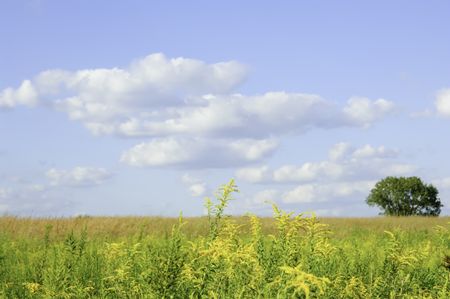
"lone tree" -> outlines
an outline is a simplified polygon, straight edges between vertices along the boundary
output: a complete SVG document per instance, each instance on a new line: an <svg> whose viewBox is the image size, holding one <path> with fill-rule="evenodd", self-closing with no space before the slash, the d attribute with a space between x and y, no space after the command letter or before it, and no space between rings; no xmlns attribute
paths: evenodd
<svg viewBox="0 0 450 299"><path fill-rule="evenodd" d="M365 202L371 206L379 206L382 210L381 214L394 216L422 215L427 216L437 216L440 214L442 205L438 196L438 192L437 188L430 184L424 184L420 178L416 177L393 177L389 176L376 183L375 187L371 191Z"/></svg>

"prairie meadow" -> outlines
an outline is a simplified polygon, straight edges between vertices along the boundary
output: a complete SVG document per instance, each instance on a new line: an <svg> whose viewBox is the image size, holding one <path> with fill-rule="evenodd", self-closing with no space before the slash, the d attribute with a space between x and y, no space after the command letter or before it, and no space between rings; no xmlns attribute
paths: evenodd
<svg viewBox="0 0 450 299"><path fill-rule="evenodd" d="M450 218L444 217L317 218L314 214L298 214L282 211L274 204L272 219L253 216L231 217L225 215L227 205L236 189L233 181L222 187L216 201L207 200L208 216L195 218L131 217L20 218L4 216L0 220L0 297L5 298L448 298L450 294Z"/></svg>

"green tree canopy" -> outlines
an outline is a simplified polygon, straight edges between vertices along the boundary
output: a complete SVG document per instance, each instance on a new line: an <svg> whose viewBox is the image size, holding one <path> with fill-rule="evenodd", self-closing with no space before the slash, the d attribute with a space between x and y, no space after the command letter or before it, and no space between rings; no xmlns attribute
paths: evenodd
<svg viewBox="0 0 450 299"><path fill-rule="evenodd" d="M430 216L437 216L440 214L442 205L438 196L438 192L437 188L430 184L423 183L421 179L417 177L393 177L389 176L379 181L371 191L366 201L370 206L377 206L382 210L381 214L395 216L421 215Z"/></svg>

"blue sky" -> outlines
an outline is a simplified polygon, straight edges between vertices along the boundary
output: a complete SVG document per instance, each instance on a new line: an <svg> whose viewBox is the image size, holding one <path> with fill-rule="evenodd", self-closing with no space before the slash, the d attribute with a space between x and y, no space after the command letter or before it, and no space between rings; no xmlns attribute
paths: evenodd
<svg viewBox="0 0 450 299"><path fill-rule="evenodd" d="M54 1L47 0L10 1L0 1L0 137L0 213L28 216L115 215L177 215L181 210L186 215L202 215L203 198L212 194L219 185L234 177L241 191L230 207L232 214L254 212L263 215L272 213L266 200L272 200L289 211L314 211L323 216L374 216L379 210L367 207L364 201L376 181L388 175L420 177L438 187L444 207L443 214L450 214L450 163L448 158L450 115L450 25L448 1L281 1L225 1L221 3L209 1Z"/></svg>

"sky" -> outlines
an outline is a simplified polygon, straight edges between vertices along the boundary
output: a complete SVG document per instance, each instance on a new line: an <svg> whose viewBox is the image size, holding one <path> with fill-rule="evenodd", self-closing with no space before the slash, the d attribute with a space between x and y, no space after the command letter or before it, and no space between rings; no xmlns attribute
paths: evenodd
<svg viewBox="0 0 450 299"><path fill-rule="evenodd" d="M0 214L24 216L130 215L187 216L204 215L204 197L214 197L218 187L234 178L240 190L227 211L232 214L271 215L271 201L287 211L302 212L315 211L319 216L363 217L379 215L379 208L366 206L365 200L376 182L387 176L417 176L437 187L443 204L442 215L450 215L450 137L450 34L450 1L136 1L112 1L0 0Z"/></svg>

